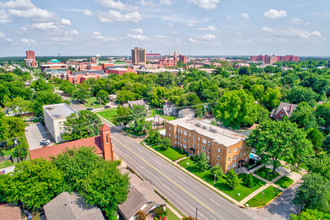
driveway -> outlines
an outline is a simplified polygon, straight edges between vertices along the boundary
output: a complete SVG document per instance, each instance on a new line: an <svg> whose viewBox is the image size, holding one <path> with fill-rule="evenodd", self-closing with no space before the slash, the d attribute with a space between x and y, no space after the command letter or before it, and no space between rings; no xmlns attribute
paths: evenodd
<svg viewBox="0 0 330 220"><path fill-rule="evenodd" d="M40 145L40 140L44 139L48 139L53 142L53 138L52 137L45 126L38 122L39 123L31 123L26 127L25 132L26 137L29 145L29 149L31 150L41 148L44 146Z"/></svg>

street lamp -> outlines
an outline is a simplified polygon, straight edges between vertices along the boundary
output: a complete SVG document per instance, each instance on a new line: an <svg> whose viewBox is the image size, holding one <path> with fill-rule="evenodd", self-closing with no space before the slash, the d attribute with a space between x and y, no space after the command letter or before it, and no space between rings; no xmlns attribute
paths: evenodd
<svg viewBox="0 0 330 220"><path fill-rule="evenodd" d="M196 220L197 220L198 214L198 208L201 206L197 206L196 209Z"/></svg>

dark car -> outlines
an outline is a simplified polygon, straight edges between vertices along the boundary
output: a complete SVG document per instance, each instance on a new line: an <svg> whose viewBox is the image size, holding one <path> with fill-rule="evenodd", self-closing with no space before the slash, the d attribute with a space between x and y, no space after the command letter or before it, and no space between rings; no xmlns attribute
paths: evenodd
<svg viewBox="0 0 330 220"><path fill-rule="evenodd" d="M112 108L110 106L106 106L103 108L107 109Z"/></svg>

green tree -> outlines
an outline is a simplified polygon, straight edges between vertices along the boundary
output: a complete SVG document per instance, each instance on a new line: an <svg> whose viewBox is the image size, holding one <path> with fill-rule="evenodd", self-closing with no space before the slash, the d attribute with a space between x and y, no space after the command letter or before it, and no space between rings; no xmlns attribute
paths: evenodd
<svg viewBox="0 0 330 220"><path fill-rule="evenodd" d="M305 128L306 130L311 128L315 128L317 125L316 117L315 116L315 112L314 108L310 106L307 102L303 102L299 103L296 110L294 111L293 112L290 118L291 121L297 123L300 128Z"/></svg>
<svg viewBox="0 0 330 220"><path fill-rule="evenodd" d="M328 213L323 212L315 210L309 209L307 209L303 211L298 215L290 214L290 219L293 220L321 220L330 219L330 214Z"/></svg>
<svg viewBox="0 0 330 220"><path fill-rule="evenodd" d="M167 150L170 146L171 148L171 140L169 138L165 137L164 137L160 143L160 145L163 149Z"/></svg>
<svg viewBox="0 0 330 220"><path fill-rule="evenodd" d="M271 88L267 88L267 89L264 96L261 97L261 103L270 111L275 108L277 108L280 103L281 96L282 96L280 91L278 87L274 88L276 89Z"/></svg>
<svg viewBox="0 0 330 220"><path fill-rule="evenodd" d="M231 169L226 175L226 181L228 185L231 189L234 189L237 185L238 187L239 182L240 182L238 177L235 171L233 170L235 169Z"/></svg>
<svg viewBox="0 0 330 220"><path fill-rule="evenodd" d="M33 96L33 101L32 105L33 111L37 118L38 117L42 117L43 115L43 111L42 106L45 105L61 103L65 102L64 101L61 96L57 94L52 92L53 91L45 90L47 91L42 91L36 92Z"/></svg>
<svg viewBox="0 0 330 220"><path fill-rule="evenodd" d="M308 157L313 154L313 150L311 142L306 138L306 133L301 129L299 129L295 123L292 123L288 120L279 121L267 120L260 125L257 129L253 130L249 137L250 138L246 141L247 145L256 149L258 155L261 155L263 160L266 162L270 162L273 166L273 170L274 174L280 163L279 159L283 159L294 165L299 168L302 165L306 163Z"/></svg>
<svg viewBox="0 0 330 220"><path fill-rule="evenodd" d="M304 176L302 185L298 189L296 193L295 197L292 203L297 205L301 207L301 209L314 209L328 213L330 212L330 180L318 173L312 173Z"/></svg>
<svg viewBox="0 0 330 220"><path fill-rule="evenodd" d="M330 151L330 132L326 137L324 141L323 140L322 148L329 153ZM1 127L0 126L0 131L1 131ZM1 132L0 133L0 138L1 136Z"/></svg>
<svg viewBox="0 0 330 220"><path fill-rule="evenodd" d="M70 81L63 81L62 83L61 81L60 90L64 91L62 92L69 95L70 95L74 94L73 93L76 89L74 84L69 82Z"/></svg>
<svg viewBox="0 0 330 220"><path fill-rule="evenodd" d="M84 180L82 184L83 186L82 194L87 202L92 205L98 206L100 208L105 212L107 217L110 219L114 218L116 209L119 204L125 201L129 190L129 179L127 175L128 174L122 175L117 167L118 163L110 161L102 161L97 169L94 170L88 178Z"/></svg>
<svg viewBox="0 0 330 220"><path fill-rule="evenodd" d="M36 159L21 162L16 164L14 171L10 176L5 183L6 184L0 188L6 188L5 192L7 201L17 203L21 202L23 205L23 207L31 210L35 210L40 208L46 204L52 199L63 191L64 180L62 171L58 169L49 161L42 159Z"/></svg>
<svg viewBox="0 0 330 220"><path fill-rule="evenodd" d="M101 91L98 93L97 93L96 97L100 99L101 103L99 104L105 104L109 101L108 98L109 97L109 93L103 90L99 90Z"/></svg>
<svg viewBox="0 0 330 220"><path fill-rule="evenodd" d="M314 92L311 88L308 88L300 86L294 86L288 93L286 99L291 103L298 104L301 102L308 102L311 107L315 106L315 103L319 96L318 94Z"/></svg>
<svg viewBox="0 0 330 220"><path fill-rule="evenodd" d="M89 137L96 136L98 133L101 126L101 121L97 115L90 111L86 110L79 111L79 115L73 113L68 117L67 118L64 124L66 128L66 132L62 135L63 140L65 140L70 141Z"/></svg>
<svg viewBox="0 0 330 220"><path fill-rule="evenodd" d="M17 98L12 98L14 99L10 102L8 102L7 101L6 106L12 108L13 112L18 114L23 115L23 113L27 112L31 112L32 110L32 102L28 100L25 100L20 97L15 97Z"/></svg>
<svg viewBox="0 0 330 220"><path fill-rule="evenodd" d="M234 90L225 93L220 99L216 106L215 105L214 114L218 121L222 121L225 126L229 126L234 128L238 128L242 126L251 126L256 122L257 118L257 105L254 101L253 96L248 94L243 90Z"/></svg>
<svg viewBox="0 0 330 220"><path fill-rule="evenodd" d="M199 170L203 172L204 170L208 169L209 165L209 163L204 152L202 152L199 156L195 162L196 165Z"/></svg>
<svg viewBox="0 0 330 220"><path fill-rule="evenodd" d="M323 142L325 139L324 135L316 128L310 128L307 132L307 137L312 143L316 152L318 152L322 151L321 145L322 147L323 143Z"/></svg>
<svg viewBox="0 0 330 220"><path fill-rule="evenodd" d="M254 187L255 183L254 185L254 180L252 174L250 174L246 176L245 181L245 185L249 188L250 188Z"/></svg>
<svg viewBox="0 0 330 220"><path fill-rule="evenodd" d="M263 85L255 84L256 85L252 85L250 88L250 90L255 99L256 100L260 101L264 94L264 87Z"/></svg>
<svg viewBox="0 0 330 220"><path fill-rule="evenodd" d="M47 90L51 91L52 89L52 84L48 83L43 79L40 78L38 79L37 80L32 82L30 87L34 89L36 90L34 91L43 91Z"/></svg>
<svg viewBox="0 0 330 220"><path fill-rule="evenodd" d="M126 127L129 122L133 120L132 110L128 107L123 107L120 105L118 105L117 110L117 117L114 119L116 123L123 125Z"/></svg>
<svg viewBox="0 0 330 220"><path fill-rule="evenodd" d="M240 76L241 75L250 75L251 73L251 71L249 67L243 66L244 67L240 67L238 72Z"/></svg>
<svg viewBox="0 0 330 220"><path fill-rule="evenodd" d="M218 163L217 165L216 165L211 168L211 173L216 176L214 177L217 179L223 178L225 175L225 174L222 168Z"/></svg>
<svg viewBox="0 0 330 220"><path fill-rule="evenodd" d="M329 129L330 125L330 103L328 102L326 103L324 103L317 107L315 114L320 125L325 127Z"/></svg>
<svg viewBox="0 0 330 220"><path fill-rule="evenodd" d="M161 134L160 135L159 131L151 129L150 129L148 133L148 135L147 140L152 144L157 144L161 143L162 139Z"/></svg>
<svg viewBox="0 0 330 220"><path fill-rule="evenodd" d="M330 155L326 153L321 153L323 154L320 154L315 157L311 158L309 162L308 163L309 171L312 173L318 173L322 176L328 178L326 179L330 179Z"/></svg>
<svg viewBox="0 0 330 220"><path fill-rule="evenodd" d="M89 92L85 89L83 88L81 88L79 89L75 91L74 91L72 96L76 101L84 103L86 99L87 99L91 96L89 96Z"/></svg>

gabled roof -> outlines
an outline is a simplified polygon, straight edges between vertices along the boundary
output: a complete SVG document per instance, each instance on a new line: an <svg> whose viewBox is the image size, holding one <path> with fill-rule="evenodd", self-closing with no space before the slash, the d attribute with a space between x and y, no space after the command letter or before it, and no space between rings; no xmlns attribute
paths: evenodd
<svg viewBox="0 0 330 220"><path fill-rule="evenodd" d="M133 217L142 207L143 205L147 203L147 199L140 193L137 190L133 185L130 189L129 193L125 202L121 204L118 205L118 208L125 219L129 219Z"/></svg>
<svg viewBox="0 0 330 220"><path fill-rule="evenodd" d="M298 105L296 104L281 102L277 109L273 109L271 113L270 117L274 118L282 109L289 118L294 110L295 111Z"/></svg>
<svg viewBox="0 0 330 220"><path fill-rule="evenodd" d="M110 131L110 128L105 124L104 123L100 129L100 131Z"/></svg>
<svg viewBox="0 0 330 220"><path fill-rule="evenodd" d="M141 100L129 101L128 100L128 104L130 107L131 109L133 106L134 105L141 105L145 106L146 105L144 101L143 100L142 98Z"/></svg>
<svg viewBox="0 0 330 220"><path fill-rule="evenodd" d="M105 219L100 209L96 207L87 204L83 201L82 197L80 197L78 193L69 194L68 192L63 192L60 194L44 206L44 209L47 220L59 220L57 219L66 220L88 220L86 219L95 220L103 220Z"/></svg>

